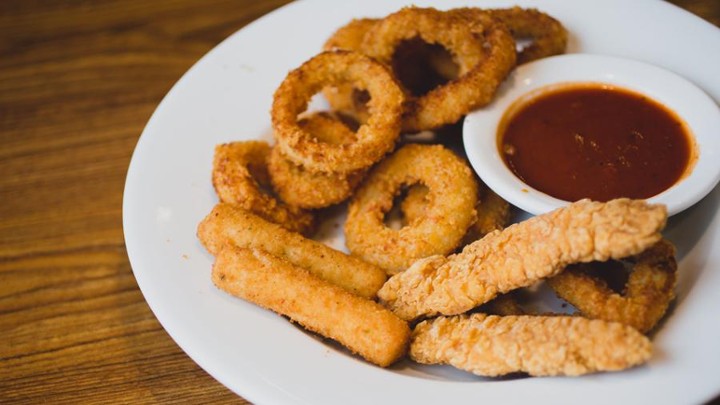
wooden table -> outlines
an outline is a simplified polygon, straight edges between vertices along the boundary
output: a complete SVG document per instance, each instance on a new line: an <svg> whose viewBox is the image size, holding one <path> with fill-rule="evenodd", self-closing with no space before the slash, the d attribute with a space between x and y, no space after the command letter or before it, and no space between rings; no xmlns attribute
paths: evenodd
<svg viewBox="0 0 720 405"><path fill-rule="evenodd" d="M170 87L197 59L230 34L287 1L193 0L144 1L136 0L73 1L3 0L0 7L0 280L0 403L85 402L209 402L246 403L210 377L186 356L167 335L146 305L132 274L123 241L121 207L125 175L134 146L147 120ZM716 0L676 0L672 1L720 26L720 2Z"/></svg>

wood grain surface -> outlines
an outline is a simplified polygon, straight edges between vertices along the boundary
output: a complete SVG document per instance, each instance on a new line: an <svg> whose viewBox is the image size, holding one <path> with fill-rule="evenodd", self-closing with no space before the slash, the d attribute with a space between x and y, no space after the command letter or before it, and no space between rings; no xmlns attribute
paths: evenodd
<svg viewBox="0 0 720 405"><path fill-rule="evenodd" d="M162 97L190 66L225 37L287 1L213 0L118 1L2 0L0 8L0 246L0 403L247 403L207 375L174 344L148 308L132 274L123 242L121 211L124 182L132 151L145 124ZM720 21L720 0L673 0L677 4L717 25Z"/></svg>

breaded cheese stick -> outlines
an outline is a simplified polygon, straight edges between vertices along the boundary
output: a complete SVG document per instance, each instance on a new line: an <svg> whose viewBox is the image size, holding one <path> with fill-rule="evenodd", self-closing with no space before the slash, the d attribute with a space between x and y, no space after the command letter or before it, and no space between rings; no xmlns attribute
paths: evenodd
<svg viewBox="0 0 720 405"><path fill-rule="evenodd" d="M652 350L651 341L635 329L619 323L572 316L500 316L477 313L472 315L441 317L422 322L414 329L409 353L412 360L427 364L447 364L483 376L499 376L516 372L525 372L533 376L578 375L601 371L616 371L642 364L650 358Z"/></svg>
<svg viewBox="0 0 720 405"><path fill-rule="evenodd" d="M249 212L228 204L221 203L216 205L212 211L198 226L198 236L209 252L216 255L224 244L231 243L241 247L261 249L273 255L286 259L293 264L306 269L323 279L346 289L351 292L367 298L374 298L387 277L385 271L360 259L333 249L319 242L308 239L297 233L289 231L278 225L269 222Z"/></svg>
<svg viewBox="0 0 720 405"><path fill-rule="evenodd" d="M530 285L543 278L554 276L572 263L618 259L640 253L660 240L667 217L666 206L651 205L641 200L632 200L622 198L603 203L583 200L492 233L464 248L461 253L447 257L435 256L417 261L409 269L390 278L377 294L384 304L403 319L410 320L422 316L460 314L490 300L499 294Z"/></svg>
<svg viewBox="0 0 720 405"><path fill-rule="evenodd" d="M358 354L367 360L382 367L388 366L406 353L410 332L408 324L374 301L355 295L312 274L306 270L261 250L240 248L233 245L227 245L218 252L212 273L212 279L216 286L233 295L286 316L310 330L337 341L353 352Z"/></svg>

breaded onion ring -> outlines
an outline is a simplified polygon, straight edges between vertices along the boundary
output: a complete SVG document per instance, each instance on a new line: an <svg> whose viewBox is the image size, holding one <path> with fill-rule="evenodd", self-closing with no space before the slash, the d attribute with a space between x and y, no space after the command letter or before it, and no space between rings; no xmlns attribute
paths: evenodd
<svg viewBox="0 0 720 405"><path fill-rule="evenodd" d="M360 51L363 39L366 33L379 19L367 18L362 18L360 19L354 19L334 32L332 36L325 42L323 49L327 51L339 50Z"/></svg>
<svg viewBox="0 0 720 405"><path fill-rule="evenodd" d="M272 148L268 166L271 181L275 191L285 202L302 208L311 209L323 208L346 200L351 194L362 179L366 171L362 169L357 171L347 173L327 172L314 172L292 162L283 156L279 148ZM335 145L342 145L355 141L355 134L351 129L338 119L327 114L317 113L302 119L298 122L299 126L313 135L320 141Z"/></svg>
<svg viewBox="0 0 720 405"><path fill-rule="evenodd" d="M401 148L374 168L352 198L349 206L347 220L345 224L345 235L347 247L355 255L386 270L390 274L395 274L410 266L416 260L428 256L448 253L455 249L468 228L475 219L475 205L477 201L477 184L469 167L456 155L439 145L428 145L410 144ZM384 225L385 216L393 206L393 201L403 188L422 183L430 190L427 197L428 205L425 214L411 225L395 230Z"/></svg>
<svg viewBox="0 0 720 405"><path fill-rule="evenodd" d="M212 182L220 201L236 205L257 215L269 221L280 225L289 230L308 235L314 230L315 219L313 214L298 207L286 204L278 200L267 192L271 187L267 165L271 147L265 142L259 141L245 141L216 145L212 173Z"/></svg>
<svg viewBox="0 0 720 405"><path fill-rule="evenodd" d="M558 275L547 280L558 296L577 308L584 316L627 324L643 332L649 332L664 315L670 303L675 296L674 290L677 277L677 266L674 247L668 240L662 240L640 254L626 260L632 268L622 294L615 293L604 280L591 276L586 272L599 265L597 262L566 269Z"/></svg>
<svg viewBox="0 0 720 405"><path fill-rule="evenodd" d="M396 77L411 95L421 95L436 87L456 78L458 74L458 67L454 62L451 55L441 45L431 45L424 42L419 38L414 38L399 44L392 58L392 67ZM369 99L367 92L356 89L351 85L346 84L338 86L327 87L322 91L332 109L344 115L352 117L359 122L364 122L369 114L366 104ZM362 40L369 29L377 23L380 19L355 19L337 30L325 43L323 50L334 50L341 49L361 52Z"/></svg>
<svg viewBox="0 0 720 405"><path fill-rule="evenodd" d="M459 77L419 97L409 97L403 119L403 131L414 132L431 129L456 122L471 110L489 103L499 85L516 63L515 42L505 26L486 14L468 16L464 13L444 12L429 8L408 7L387 16L371 27L364 37L362 47L364 53L388 65L392 63L393 55L401 42L418 37L428 44L439 44L448 50L459 67Z"/></svg>
<svg viewBox="0 0 720 405"><path fill-rule="evenodd" d="M342 83L335 86L328 86L323 89L323 94L332 108L334 110L354 118L359 122L365 122L369 116L369 112L366 106L369 96L366 92L357 89L350 83ZM341 50L361 52L361 44L365 34L379 19L375 19L365 18L363 19L354 19L344 26L338 29L324 44L323 50L328 51Z"/></svg>
<svg viewBox="0 0 720 405"><path fill-rule="evenodd" d="M349 172L369 167L393 149L399 136L401 115L404 98L403 92L392 74L386 67L370 58L359 53L344 51L329 51L319 54L288 74L275 93L271 112L274 137L279 148L286 157L310 170L320 171ZM298 115L306 110L310 98L327 86L335 86L344 83L349 83L370 93L371 98L368 104L370 116L357 130L355 142L344 145L336 145L320 142L298 124Z"/></svg>
<svg viewBox="0 0 720 405"><path fill-rule="evenodd" d="M504 229L510 222L510 204L483 183L480 189L479 205L476 207L477 213L477 219L468 231L464 239L464 243L468 244L480 239L491 232Z"/></svg>
<svg viewBox="0 0 720 405"><path fill-rule="evenodd" d="M503 229L508 225L510 218L510 206L508 202L503 199L484 184L480 183L478 202L476 206L477 217L476 221L472 224L464 238L462 245L466 245L480 239L490 232ZM400 209L406 224L412 224L424 215L428 203L427 199L428 191L427 187L420 185L416 185L407 190L406 196L400 204Z"/></svg>
<svg viewBox="0 0 720 405"><path fill-rule="evenodd" d="M535 9L520 8L516 6L508 9L495 9L483 10L495 18L506 24L513 36L518 40L531 39L530 44L519 51L517 58L517 64L526 63L541 58L564 53L567 45L568 33L561 23L549 15Z"/></svg>
<svg viewBox="0 0 720 405"><path fill-rule="evenodd" d="M424 184L417 184L407 189L404 199L400 203L400 209L405 225L411 225L421 220L425 216L428 205L428 199L429 189Z"/></svg>

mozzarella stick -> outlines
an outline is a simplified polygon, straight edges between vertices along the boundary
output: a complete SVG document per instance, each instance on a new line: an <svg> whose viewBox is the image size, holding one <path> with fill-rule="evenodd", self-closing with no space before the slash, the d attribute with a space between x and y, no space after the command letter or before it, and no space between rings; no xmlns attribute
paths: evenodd
<svg viewBox="0 0 720 405"><path fill-rule="evenodd" d="M368 298L374 298L387 277L386 273L378 267L336 250L319 242L308 239L297 233L289 231L278 225L269 222L249 212L228 204L220 203L212 211L198 226L198 237L210 253L216 255L224 244L231 243L240 247L261 249L273 255L286 259L293 264L306 269L322 279L342 287L355 294Z"/></svg>
<svg viewBox="0 0 720 405"><path fill-rule="evenodd" d="M426 364L449 364L457 368L483 376L499 376L516 372L525 372L534 376L547 376L564 375L573 376L602 371L616 371L642 364L650 358L652 349L649 339L631 327L618 323L572 316L500 316L477 313L469 316L441 317L419 323L413 332L409 354L412 360Z"/></svg>
<svg viewBox="0 0 720 405"><path fill-rule="evenodd" d="M212 279L217 287L231 294L288 317L309 330L336 341L369 361L382 367L390 365L406 353L410 332L408 324L374 301L353 294L312 274L306 270L258 249L246 249L231 245L227 245L218 252L212 273Z"/></svg>

